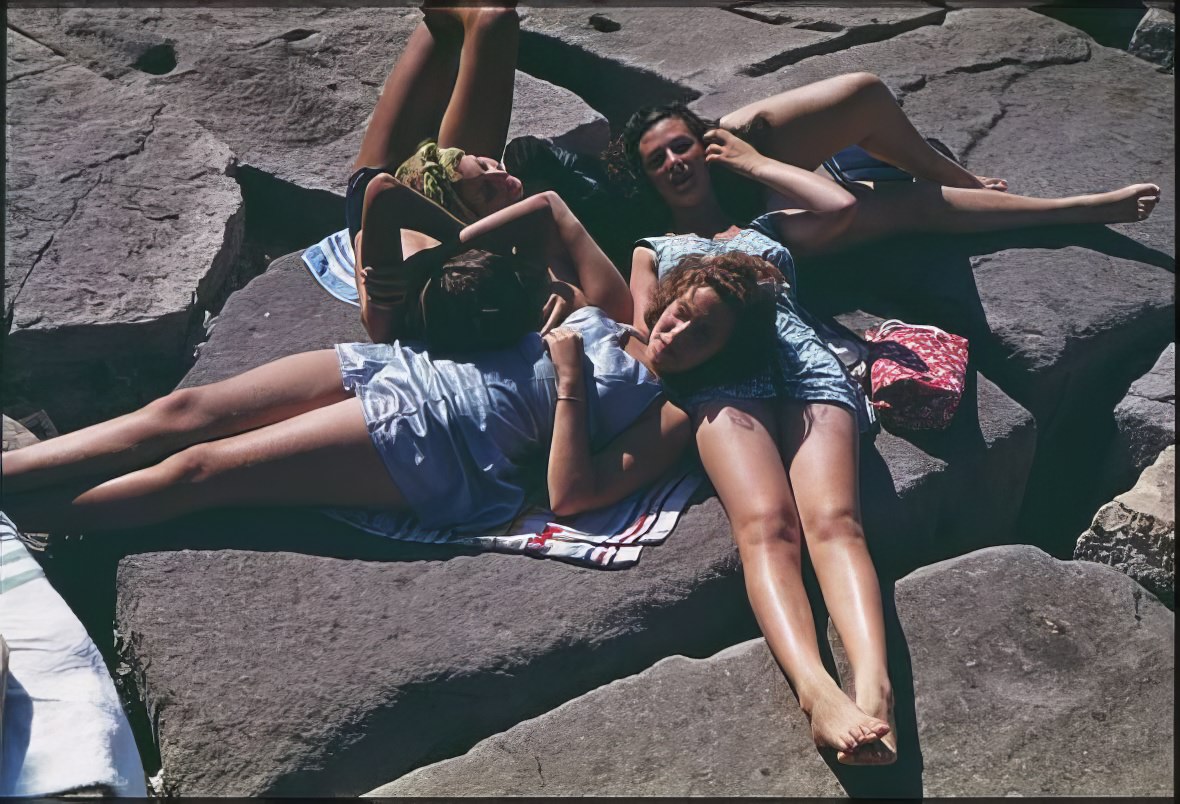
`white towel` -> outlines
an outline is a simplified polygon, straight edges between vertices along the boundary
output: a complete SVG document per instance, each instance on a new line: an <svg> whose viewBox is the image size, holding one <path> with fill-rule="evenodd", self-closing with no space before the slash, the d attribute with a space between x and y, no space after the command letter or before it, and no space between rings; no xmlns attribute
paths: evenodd
<svg viewBox="0 0 1180 804"><path fill-rule="evenodd" d="M322 287L335 297L350 304L360 306L355 281L355 258L348 230L344 229L329 236L304 251L302 258L312 275Z"/></svg>
<svg viewBox="0 0 1180 804"><path fill-rule="evenodd" d="M44 572L18 538L12 522L0 512L0 631L10 650L8 679L4 694L2 751L0 755L0 796L49 796L80 788L101 787L117 795L145 797L147 793L144 772L131 729L99 651L79 621L45 577Z"/></svg>
<svg viewBox="0 0 1180 804"><path fill-rule="evenodd" d="M676 471L648 489L614 505L582 513L561 524L551 511L538 506L528 509L509 526L504 534L464 538L454 542L490 551L518 553L544 558L551 558L594 568L625 569L638 563L644 545L658 545L666 540L704 478L700 470L696 467Z"/></svg>

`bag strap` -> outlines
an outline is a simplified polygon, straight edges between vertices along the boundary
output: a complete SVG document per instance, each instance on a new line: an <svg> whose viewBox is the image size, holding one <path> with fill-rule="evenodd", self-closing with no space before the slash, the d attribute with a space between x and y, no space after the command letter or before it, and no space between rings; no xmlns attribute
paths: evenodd
<svg viewBox="0 0 1180 804"><path fill-rule="evenodd" d="M877 337L882 337L890 332L903 327L922 330L927 330L935 334L947 337L951 337L949 333L933 325L922 325L910 324L897 319L889 319L881 324L877 329L876 334Z"/></svg>

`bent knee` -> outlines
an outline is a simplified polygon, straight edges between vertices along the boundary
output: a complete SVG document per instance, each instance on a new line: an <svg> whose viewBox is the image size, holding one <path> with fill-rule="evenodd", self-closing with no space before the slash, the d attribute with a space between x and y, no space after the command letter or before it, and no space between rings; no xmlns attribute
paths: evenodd
<svg viewBox="0 0 1180 804"><path fill-rule="evenodd" d="M854 511L846 509L837 509L809 517L804 524L804 533L809 544L831 543L837 541L863 541L865 537L863 527L859 518Z"/></svg>
<svg viewBox="0 0 1180 804"><path fill-rule="evenodd" d="M173 486L198 484L213 478L218 474L223 463L219 456L219 449L213 444L198 444L187 448L171 456L158 465L158 469L165 473L165 479L168 484Z"/></svg>
<svg viewBox="0 0 1180 804"><path fill-rule="evenodd" d="M876 74L865 71L859 71L839 76L841 80L858 90L873 90L877 88L887 88L883 80Z"/></svg>
<svg viewBox="0 0 1180 804"><path fill-rule="evenodd" d="M205 424L204 401L207 392L201 387L177 389L147 405L144 409L156 419L156 424L163 430L173 432L193 430Z"/></svg>
<svg viewBox="0 0 1180 804"><path fill-rule="evenodd" d="M801 541L801 529L798 519L793 510L775 506L768 506L743 511L732 517L731 524L735 540L741 549L764 549L789 545L798 546Z"/></svg>

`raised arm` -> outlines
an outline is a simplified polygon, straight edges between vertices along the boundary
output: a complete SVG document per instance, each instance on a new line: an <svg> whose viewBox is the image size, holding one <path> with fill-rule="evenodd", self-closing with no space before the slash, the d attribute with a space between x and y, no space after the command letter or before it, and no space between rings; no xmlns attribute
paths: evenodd
<svg viewBox="0 0 1180 804"><path fill-rule="evenodd" d="M600 308L614 320L626 322L632 319L632 302L626 281L561 198L555 193L547 191L523 200L467 226L459 236L464 247L485 249L502 253L514 249L521 257L531 257L547 264L555 278L580 288L589 304Z"/></svg>
<svg viewBox="0 0 1180 804"><path fill-rule="evenodd" d="M406 262L419 252L441 242L457 242L463 224L444 209L401 183L387 172L374 177L365 189L361 228L354 245L357 266L356 279L362 322L373 342L386 342L402 335L407 294L414 287L415 269ZM402 241L403 229L413 232L408 239L416 244L410 254L403 254Z"/></svg>
<svg viewBox="0 0 1180 804"><path fill-rule="evenodd" d="M706 162L720 164L738 174L758 182L791 200L791 208L818 213L840 213L855 205L857 199L850 192L835 182L811 172L763 155L751 145L725 129L712 129L703 136L706 147Z"/></svg>
<svg viewBox="0 0 1180 804"><path fill-rule="evenodd" d="M634 249L630 279L630 289L634 310L633 327L646 337L650 334L644 318L644 314L655 292L658 281L657 262L655 252L649 248L641 246Z"/></svg>
<svg viewBox="0 0 1180 804"><path fill-rule="evenodd" d="M591 453L587 412L587 398L583 368L583 349L580 335L568 329L557 329L545 336L557 375L558 396L547 476L551 510L559 516L568 516L614 503L655 480L675 463L689 442L691 430L689 416L669 403L654 404L634 423L597 453Z"/></svg>

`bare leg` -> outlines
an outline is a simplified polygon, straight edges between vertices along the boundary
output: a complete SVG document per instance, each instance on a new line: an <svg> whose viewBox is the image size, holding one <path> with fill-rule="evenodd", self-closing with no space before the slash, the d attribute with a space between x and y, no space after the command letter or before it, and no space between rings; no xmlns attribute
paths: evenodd
<svg viewBox="0 0 1180 804"><path fill-rule="evenodd" d="M808 240L803 226L797 227L802 239L792 240L792 218L804 219L803 215L789 216L781 227L785 240L802 253L822 253L890 235L912 232L971 233L1040 226L1082 224L1103 224L1138 221L1148 217L1158 202L1159 188L1152 184L1131 185L1111 192L1054 199L1044 199L987 191L962 189L920 184L900 184L883 186L859 193L852 221L837 239Z"/></svg>
<svg viewBox="0 0 1180 804"><path fill-rule="evenodd" d="M463 42L457 79L439 130L438 143L444 147L459 147L471 154L499 159L504 150L511 115L519 34L519 17L514 8L469 8L458 11L463 24Z"/></svg>
<svg viewBox="0 0 1180 804"><path fill-rule="evenodd" d="M329 349L286 357L221 382L195 388L177 390L135 412L4 455L2 467L5 496L84 477L108 478L148 465L166 455L196 443L252 429L349 398L350 394L343 389L336 352Z"/></svg>
<svg viewBox="0 0 1180 804"><path fill-rule="evenodd" d="M829 613L845 647L853 674L857 706L869 715L887 723L892 709L892 692L887 669L885 632L880 589L861 525L859 500L858 439L856 419L850 411L835 405L786 403L781 407L780 420L784 454L789 456L789 475L796 497L803 534ZM896 737L879 733L881 746L862 745L857 751L837 756L842 762L880 764L896 760Z"/></svg>
<svg viewBox="0 0 1180 804"><path fill-rule="evenodd" d="M748 105L726 115L720 121L724 128L736 131L760 117L771 129L761 146L767 155L811 171L825 159L847 146L858 145L874 156L903 169L920 179L952 187L1006 189L1007 184L1001 180L976 177L931 147L916 130L888 88L877 76L863 72L838 76L809 84Z"/></svg>
<svg viewBox="0 0 1180 804"><path fill-rule="evenodd" d="M755 403L727 406L718 403L704 410L696 433L701 459L726 510L742 560L747 591L755 616L772 652L789 679L811 724L816 745L847 751L874 739L888 727L857 708L829 675L820 656L811 607L803 583L799 520L791 487L778 446L773 413L767 404Z"/></svg>
<svg viewBox="0 0 1180 804"><path fill-rule="evenodd" d="M76 495L56 488L6 496L5 506L22 528L37 532L93 532L145 526L207 508L258 505L339 505L400 507L406 504L370 439L359 400L350 399L245 433L191 447L154 466L115 478Z"/></svg>
<svg viewBox="0 0 1180 804"><path fill-rule="evenodd" d="M456 74L460 45L459 38L442 32L446 26L422 23L415 29L385 82L364 136L353 170L362 167L381 167L399 164L412 153L421 140L436 133L450 97Z"/></svg>

